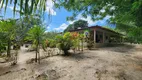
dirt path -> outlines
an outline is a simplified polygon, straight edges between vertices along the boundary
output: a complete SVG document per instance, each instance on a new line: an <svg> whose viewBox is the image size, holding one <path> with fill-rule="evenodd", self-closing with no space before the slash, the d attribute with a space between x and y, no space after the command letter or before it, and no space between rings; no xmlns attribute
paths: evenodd
<svg viewBox="0 0 142 80"><path fill-rule="evenodd" d="M26 63L27 60L35 57L35 53L33 52L29 52L27 51L28 49L24 47L21 47L21 50L19 52L18 62L19 64L23 64Z"/></svg>
<svg viewBox="0 0 142 80"><path fill-rule="evenodd" d="M56 56L45 59L42 60L40 65L38 64L32 63L34 64L25 64L25 61L30 58L35 56L34 55L33 53L26 53L24 52L25 50L23 49L23 55L19 55L19 61L17 62L21 63L17 65L12 67L8 67L8 65L2 68L4 69L8 69L6 74L0 75L0 80L34 80L38 79L36 78L37 76L39 80L44 80L42 79L48 76L48 79L46 80L142 80L142 46L136 45L138 46L124 46L114 47L100 48L96 50L87 51L87 50L80 54L73 54L70 56L65 57L63 56ZM0 68L0 72L1 74L1 70ZM0 65L1 67L1 63Z"/></svg>

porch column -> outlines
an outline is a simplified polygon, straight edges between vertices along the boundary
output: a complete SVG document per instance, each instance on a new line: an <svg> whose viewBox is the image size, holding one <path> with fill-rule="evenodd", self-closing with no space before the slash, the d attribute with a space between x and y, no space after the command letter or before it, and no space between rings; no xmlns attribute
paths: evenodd
<svg viewBox="0 0 142 80"><path fill-rule="evenodd" d="M105 43L105 32L103 32L103 43Z"/></svg>
<svg viewBox="0 0 142 80"><path fill-rule="evenodd" d="M94 30L94 41L96 44L96 30Z"/></svg>

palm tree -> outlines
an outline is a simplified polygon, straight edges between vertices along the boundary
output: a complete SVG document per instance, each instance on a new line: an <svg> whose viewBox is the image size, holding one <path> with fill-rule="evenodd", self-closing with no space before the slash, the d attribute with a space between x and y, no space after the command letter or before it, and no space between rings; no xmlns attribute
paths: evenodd
<svg viewBox="0 0 142 80"><path fill-rule="evenodd" d="M42 12L46 10L46 0L0 0L0 3L3 5L0 5L1 10L3 7L6 13L7 5L9 4L13 4L14 6L14 10L13 8L14 16L16 11L17 13L16 7L20 7L20 12L19 10L20 14L28 14L26 13L30 14L28 13L32 14L32 13L37 11L38 9L41 13ZM4 5L5 3L5 7ZM24 10L23 8L24 6Z"/></svg>
<svg viewBox="0 0 142 80"><path fill-rule="evenodd" d="M35 62L39 61L40 64L40 56L39 49L41 44L43 43L44 39L45 28L40 26L35 25L35 26L30 29L28 33L28 38L33 41L33 45L37 46L36 47L35 51L36 49Z"/></svg>

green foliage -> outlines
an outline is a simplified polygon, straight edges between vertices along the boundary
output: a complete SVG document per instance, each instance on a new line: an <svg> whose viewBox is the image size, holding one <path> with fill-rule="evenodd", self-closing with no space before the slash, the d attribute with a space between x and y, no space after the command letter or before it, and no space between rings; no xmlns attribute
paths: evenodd
<svg viewBox="0 0 142 80"><path fill-rule="evenodd" d="M56 46L56 41L53 39L49 39L48 42L49 47L51 48L55 48Z"/></svg>
<svg viewBox="0 0 142 80"><path fill-rule="evenodd" d="M37 14L38 15L33 15L21 17L21 18L17 20L16 24L17 28L17 33L19 34L20 40L21 41L28 41L29 40L28 37L26 37L29 30L33 27L34 27L34 25L44 26L43 25L41 16Z"/></svg>
<svg viewBox="0 0 142 80"><path fill-rule="evenodd" d="M15 37L15 33L16 29L15 30L16 26L15 24L16 22L17 21L10 19L8 20L1 20L0 23L1 29L0 27L0 32L4 34L6 39L11 39L12 41Z"/></svg>
<svg viewBox="0 0 142 80"><path fill-rule="evenodd" d="M80 28L84 28L88 27L88 25L87 21L81 20L79 20L75 22L74 23L69 25L64 31L65 32L72 30L74 30Z"/></svg>
<svg viewBox="0 0 142 80"><path fill-rule="evenodd" d="M142 43L142 28L140 27L141 28L134 27L132 28L130 28L127 34L128 38L127 36L129 42L134 43Z"/></svg>
<svg viewBox="0 0 142 80"><path fill-rule="evenodd" d="M45 28L40 26L35 25L35 26L30 29L27 35L29 36L27 36L29 40L31 40L35 43L33 44L37 44L39 42L40 45L44 39L44 37L43 37L45 32Z"/></svg>
<svg viewBox="0 0 142 80"><path fill-rule="evenodd" d="M94 41L91 39L92 37L91 33L89 33L88 37L85 38L85 42L87 42L87 48L91 50L92 49L94 45Z"/></svg>
<svg viewBox="0 0 142 80"><path fill-rule="evenodd" d="M76 48L80 48L80 42L83 42L84 35L83 34L79 34L75 32L71 33L70 32L66 32L64 35L60 35L56 36L56 43L57 45L55 46L64 51L65 55L68 55L68 50L72 49L70 48L74 49L74 52ZM83 47L82 46L82 48L83 48Z"/></svg>
<svg viewBox="0 0 142 80"><path fill-rule="evenodd" d="M72 48L77 49L75 48L79 47L79 41L80 43L79 38L74 39L72 40L73 44Z"/></svg>
<svg viewBox="0 0 142 80"><path fill-rule="evenodd" d="M87 44L87 48L91 50L92 49L94 45L93 46L94 43L95 42L89 39L86 40Z"/></svg>
<svg viewBox="0 0 142 80"><path fill-rule="evenodd" d="M93 0L67 0L69 1L63 0L59 0L57 1L59 2L55 3L56 7L62 7L62 6L69 11L73 11L73 16L67 18L67 20L71 20L75 19L76 15L81 13L83 17L86 17L87 15L91 16L92 20L95 20L102 19L107 16L111 16L110 21L110 23L116 24L116 30L121 32L125 34L130 39L132 39L132 41L136 42L136 41L140 43L141 41L142 40L138 37L135 36L138 36L134 34L140 34L136 32L142 32L142 30L139 31L140 27L142 27L142 1L140 0L102 0L104 1L100 0L95 1Z"/></svg>
<svg viewBox="0 0 142 80"><path fill-rule="evenodd" d="M88 27L88 25L87 21L81 20L77 20L79 21L75 21L73 24L75 27L75 29L79 28L77 27L84 28Z"/></svg>
<svg viewBox="0 0 142 80"><path fill-rule="evenodd" d="M47 39L55 39L55 35L56 36L59 34L57 32L53 31L49 32L46 32L45 35Z"/></svg>
<svg viewBox="0 0 142 80"><path fill-rule="evenodd" d="M66 32L72 30L74 30L74 28L73 24L72 24L68 25L68 27L63 31Z"/></svg>
<svg viewBox="0 0 142 80"><path fill-rule="evenodd" d="M68 32L63 35L64 36L60 35L56 36L57 45L56 45L59 49L63 50L65 55L68 55L68 51L73 45L72 41L71 37L72 39L71 33Z"/></svg>
<svg viewBox="0 0 142 80"><path fill-rule="evenodd" d="M1 5L0 6L2 9L4 7L6 13L7 5L8 4L14 4L14 10L13 8L14 16L16 12L18 12L22 15L25 14L23 15L27 15L35 13L36 11L43 12L47 9L45 9L46 7L46 0L0 0L0 4L1 3L3 4ZM16 7L20 7L20 10L16 10ZM3 5L6 4L5 8Z"/></svg>
<svg viewBox="0 0 142 80"><path fill-rule="evenodd" d="M6 45L6 42L5 37L6 37L4 33L0 32L0 53L1 53L6 49L4 49Z"/></svg>
<svg viewBox="0 0 142 80"><path fill-rule="evenodd" d="M50 32L46 32L45 34L46 42L45 40L46 47L55 48L56 46L56 42L55 37L60 34L56 33L58 32L52 31Z"/></svg>
<svg viewBox="0 0 142 80"><path fill-rule="evenodd" d="M76 48L80 48L80 44L83 40L84 36L83 34L80 34L76 32L73 32L72 34L73 40L72 38L73 46L72 48L75 50Z"/></svg>
<svg viewBox="0 0 142 80"><path fill-rule="evenodd" d="M69 11L73 10L73 16L67 19L75 19L72 17L76 17L80 12L85 18L88 15L90 15L93 20L96 20L101 19L107 16L107 15L114 16L110 19L116 22L123 22L127 21L131 22L129 21L135 22L137 26L140 25L138 26L142 25L142 23L139 23L142 21L142 17L141 13L142 15L141 9L142 11L142 1L140 0L112 0L114 1L110 0L102 0L104 1L98 0L94 2L94 0L81 0L83 1L77 0L67 0L69 1L63 0L58 0L58 1L55 5L60 8L61 7L63 6L65 8ZM95 16L100 16L98 17Z"/></svg>
<svg viewBox="0 0 142 80"><path fill-rule="evenodd" d="M9 20L1 20L0 23L1 28L0 29L0 34L1 32L0 37L1 35L0 40L0 47L1 47L0 51L6 50L4 49L6 45L7 47L7 56L10 57L10 49L12 42L12 40L15 40L16 36L16 27L15 23L16 25L16 20L12 19L7 19Z"/></svg>
<svg viewBox="0 0 142 80"><path fill-rule="evenodd" d="M30 29L28 33L28 36L27 36L29 40L32 40L34 45L37 47L35 47L36 49L36 56L35 60L37 63L37 57L39 62L40 64L40 58L39 54L40 56L39 50L40 44L41 46L43 42L44 44L45 37L44 39L45 28L40 26L35 25L35 26ZM38 55L39 56L37 56L37 55Z"/></svg>
<svg viewBox="0 0 142 80"><path fill-rule="evenodd" d="M135 26L133 23L126 23L128 24L124 23L117 23L117 25L116 30L120 32L126 36L126 41L132 43L142 43L142 36L141 38L142 32L141 34L142 30L142 27Z"/></svg>

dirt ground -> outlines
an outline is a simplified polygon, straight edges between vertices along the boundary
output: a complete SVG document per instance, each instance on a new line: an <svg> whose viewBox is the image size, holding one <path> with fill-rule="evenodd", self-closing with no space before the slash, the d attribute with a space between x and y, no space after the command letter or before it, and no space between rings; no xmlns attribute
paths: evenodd
<svg viewBox="0 0 142 80"><path fill-rule="evenodd" d="M99 48L92 50L86 50L82 53L73 53L69 56L62 56L60 55L46 58L46 59L41 60L41 64L34 63L28 64L26 64L26 61L31 58L35 57L35 53L33 52L26 52L26 50L24 48L21 50L19 52L18 64L14 66L10 66L10 63L0 63L0 80L142 80L142 45L123 45L119 46L115 46L111 47Z"/></svg>

